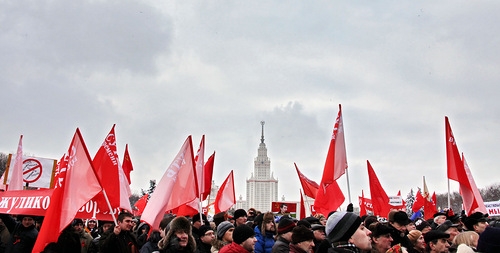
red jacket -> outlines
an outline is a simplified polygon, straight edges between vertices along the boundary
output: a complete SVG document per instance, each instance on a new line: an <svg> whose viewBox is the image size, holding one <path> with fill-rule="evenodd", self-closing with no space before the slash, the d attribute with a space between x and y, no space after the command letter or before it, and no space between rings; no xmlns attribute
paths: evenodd
<svg viewBox="0 0 500 253"><path fill-rule="evenodd" d="M224 246L220 249L219 253L247 253L250 251L248 251L240 245L234 242L231 242L233 243Z"/></svg>

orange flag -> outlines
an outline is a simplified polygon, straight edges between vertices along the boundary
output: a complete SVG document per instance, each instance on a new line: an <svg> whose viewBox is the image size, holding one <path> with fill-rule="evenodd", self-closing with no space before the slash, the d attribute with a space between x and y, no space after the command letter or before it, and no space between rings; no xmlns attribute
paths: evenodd
<svg viewBox="0 0 500 253"><path fill-rule="evenodd" d="M214 203L215 213L226 211L233 206L236 202L235 193L233 172L232 169L230 173L223 183L219 189Z"/></svg>
<svg viewBox="0 0 500 253"><path fill-rule="evenodd" d="M67 153L59 162L54 178L55 184L51 200L35 244L32 252L36 253L42 252L46 245L51 242L56 242L62 230L71 223L80 208L84 205L103 189L102 188L93 168L90 156L80 133L79 129L77 129ZM81 189L84 185L84 190Z"/></svg>
<svg viewBox="0 0 500 253"><path fill-rule="evenodd" d="M378 215L381 217L387 217L391 209L388 196L380 183L378 178L368 160L367 162L368 172L370 188L371 198L373 209L374 215Z"/></svg>

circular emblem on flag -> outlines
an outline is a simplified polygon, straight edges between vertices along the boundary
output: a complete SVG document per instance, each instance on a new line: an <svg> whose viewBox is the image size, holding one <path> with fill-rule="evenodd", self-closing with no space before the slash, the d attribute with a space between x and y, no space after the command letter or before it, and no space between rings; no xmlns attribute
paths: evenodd
<svg viewBox="0 0 500 253"><path fill-rule="evenodd" d="M41 177L42 173L42 165L38 160L31 158L29 158L23 161L23 178L24 182L29 183L31 183L35 182Z"/></svg>

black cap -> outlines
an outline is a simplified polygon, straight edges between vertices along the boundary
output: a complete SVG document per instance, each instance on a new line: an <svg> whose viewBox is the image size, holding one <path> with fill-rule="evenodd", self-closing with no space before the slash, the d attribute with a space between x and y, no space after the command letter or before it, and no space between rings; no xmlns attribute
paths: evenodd
<svg viewBox="0 0 500 253"><path fill-rule="evenodd" d="M436 230L443 232L446 232L449 228L454 227L458 227L458 224L453 224L450 220L446 220L445 222L438 226L437 226Z"/></svg>
<svg viewBox="0 0 500 253"><path fill-rule="evenodd" d="M450 234L445 233L441 231L435 230L431 230L424 235L424 239L427 244L432 241L444 238L446 239L450 237Z"/></svg>
<svg viewBox="0 0 500 253"><path fill-rule="evenodd" d="M408 216L406 212L402 211L396 211L398 212L394 213L394 222L404 226L408 225L411 221Z"/></svg>

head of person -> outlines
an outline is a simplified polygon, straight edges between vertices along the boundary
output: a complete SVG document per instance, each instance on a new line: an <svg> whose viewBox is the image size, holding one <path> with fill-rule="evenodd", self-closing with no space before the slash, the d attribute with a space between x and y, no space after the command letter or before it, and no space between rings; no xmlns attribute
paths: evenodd
<svg viewBox="0 0 500 253"><path fill-rule="evenodd" d="M175 218L175 216L169 215L165 217L160 221L159 228L161 238L164 238L169 229L169 225L171 221Z"/></svg>
<svg viewBox="0 0 500 253"><path fill-rule="evenodd" d="M198 229L203 225L208 225L208 220L205 214L203 214L197 213L197 214L193 216L192 221L192 226ZM201 215L201 220L200 218Z"/></svg>
<svg viewBox="0 0 500 253"><path fill-rule="evenodd" d="M103 221L100 221L102 232L105 232L111 230L114 225L115 224L111 221L105 220L101 220Z"/></svg>
<svg viewBox="0 0 500 253"><path fill-rule="evenodd" d="M231 222L227 221L222 221L217 227L217 239L226 242L231 242L233 241L232 237L235 227Z"/></svg>
<svg viewBox="0 0 500 253"><path fill-rule="evenodd" d="M414 221L415 225L416 225L416 229L422 232L422 234L426 234L428 231L432 230L432 228L430 224L426 220L422 219L418 219Z"/></svg>
<svg viewBox="0 0 500 253"><path fill-rule="evenodd" d="M182 248L190 247L194 251L196 246L194 238L192 235L192 229L190 221L186 217L182 216L178 216L171 221L169 225L169 229L164 238L165 242L170 242L173 238L179 245L173 245L179 249L184 249Z"/></svg>
<svg viewBox="0 0 500 253"><path fill-rule="evenodd" d="M477 248L478 252L489 253L495 252L500 252L500 228L496 227L486 227L484 231L479 236L479 238Z"/></svg>
<svg viewBox="0 0 500 253"><path fill-rule="evenodd" d="M245 210L243 209L238 209L234 211L233 218L235 221L235 226L245 225L247 221L247 214Z"/></svg>
<svg viewBox="0 0 500 253"><path fill-rule="evenodd" d="M454 238L453 243L454 245L458 245L463 244L468 245L466 246L477 248L479 238L479 234L473 231L466 231L459 234Z"/></svg>
<svg viewBox="0 0 500 253"><path fill-rule="evenodd" d="M296 227L296 224L292 219L288 218L281 218L278 225L278 235L280 236L289 242L291 241L292 233L293 228Z"/></svg>
<svg viewBox="0 0 500 253"><path fill-rule="evenodd" d="M98 225L98 223L96 219L87 219L86 223L86 227L91 230L97 227Z"/></svg>
<svg viewBox="0 0 500 253"><path fill-rule="evenodd" d="M262 220L259 219L257 222L259 225L260 230L263 235L264 235L267 233L271 233L276 234L276 224L274 218L274 214L271 212L267 212L263 214L258 216L259 218L260 216ZM257 216L256 219L257 221ZM258 223L261 222L260 224Z"/></svg>
<svg viewBox="0 0 500 253"><path fill-rule="evenodd" d="M82 219L77 218L72 221L72 227L74 228L77 233L79 233L83 232L84 228L84 223Z"/></svg>
<svg viewBox="0 0 500 253"><path fill-rule="evenodd" d="M435 230L431 230L424 235L424 239L426 244L426 248L428 252L435 253L447 253L450 246L449 242L448 244L448 239L450 235L440 231Z"/></svg>
<svg viewBox="0 0 500 253"><path fill-rule="evenodd" d="M408 225L411 221L408 216L406 212L402 211L397 211L393 214L392 218L389 218L389 223L396 229L401 232L406 232L406 225Z"/></svg>
<svg viewBox="0 0 500 253"><path fill-rule="evenodd" d="M473 213L469 216L465 218L463 222L466 227L469 231L474 231L480 234L482 233L489 224L488 223L488 218L487 220L488 215L480 212L477 212Z"/></svg>
<svg viewBox="0 0 500 253"><path fill-rule="evenodd" d="M255 244L257 240L255 237L255 233L253 229L250 227L246 225L240 225L242 226L237 226L234 230L232 234L233 242L240 245L241 246L246 250L249 252L253 252L254 250Z"/></svg>
<svg viewBox="0 0 500 253"><path fill-rule="evenodd" d="M450 220L446 220L446 221L437 227L436 230L449 234L450 236L448 240L450 242L452 242L456 236L460 233L458 229L458 224L453 224Z"/></svg>
<svg viewBox="0 0 500 253"><path fill-rule="evenodd" d="M424 251L426 246L425 242L424 237L421 231L417 230L410 230L407 236L410 241L415 249L416 249L420 252L422 252Z"/></svg>
<svg viewBox="0 0 500 253"><path fill-rule="evenodd" d="M433 220L436 225L440 225L446 221L446 214L442 212L438 212L433 215Z"/></svg>
<svg viewBox="0 0 500 253"><path fill-rule="evenodd" d="M375 222L377 223L372 223L369 228L369 229L372 233L371 232L372 248L378 249L378 252L386 252L390 247L391 249L391 244L393 240L391 233L392 229L390 228L386 225L379 222Z"/></svg>
<svg viewBox="0 0 500 253"><path fill-rule="evenodd" d="M215 234L213 230L210 226L204 225L202 225L199 229L198 233L201 242L207 244L211 244L215 239Z"/></svg>
<svg viewBox="0 0 500 253"><path fill-rule="evenodd" d="M408 231L415 230L416 228L416 226L414 222L410 220L410 221L406 226L406 231Z"/></svg>
<svg viewBox="0 0 500 253"><path fill-rule="evenodd" d="M33 226L35 226L35 220L33 216L25 215L18 215L17 218L17 220L21 222L22 226L27 228Z"/></svg>
<svg viewBox="0 0 500 253"><path fill-rule="evenodd" d="M319 242L324 240L326 239L325 226L320 224L312 224L311 227L311 229L313 233L315 240L315 241Z"/></svg>
<svg viewBox="0 0 500 253"><path fill-rule="evenodd" d="M280 206L280 213L283 214L287 213L288 212L287 205L288 204L282 203Z"/></svg>
<svg viewBox="0 0 500 253"><path fill-rule="evenodd" d="M302 226L296 226L292 231L292 238L291 243L295 245L306 252L311 253L309 252L314 252L313 249L315 245L314 242L314 236L313 232L309 229L301 225Z"/></svg>
<svg viewBox="0 0 500 253"><path fill-rule="evenodd" d="M127 212L121 212L118 216L117 223L121 230L124 231L132 231L133 227L134 227L133 220L133 216L131 213Z"/></svg>
<svg viewBox="0 0 500 253"><path fill-rule="evenodd" d="M318 214L320 213L316 214L313 216L319 220L321 225L325 226L326 224L327 219L326 218L323 214Z"/></svg>
<svg viewBox="0 0 500 253"><path fill-rule="evenodd" d="M371 232L369 229L365 228L362 222L360 217L354 213L348 212L339 211L334 213L330 215L327 221L325 231L328 240L330 244L340 243L347 243L354 244L358 249L363 250L371 250L371 237L370 239Z"/></svg>

